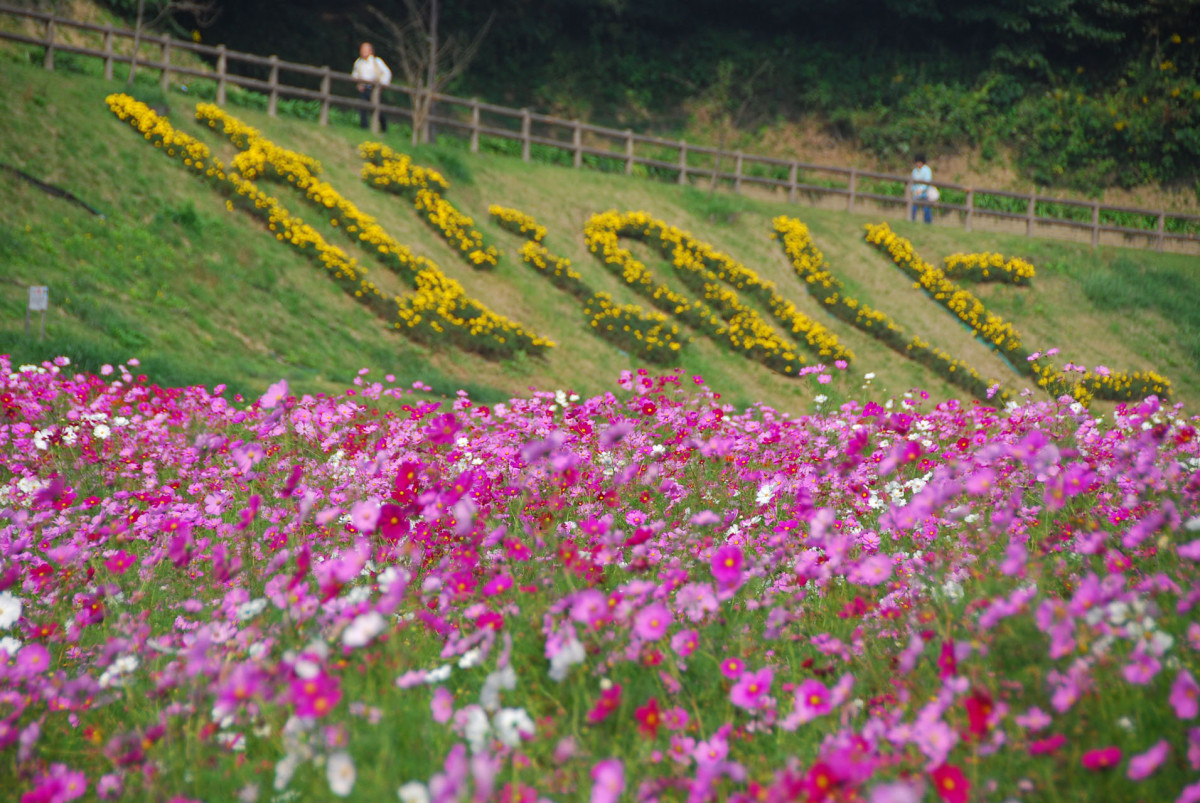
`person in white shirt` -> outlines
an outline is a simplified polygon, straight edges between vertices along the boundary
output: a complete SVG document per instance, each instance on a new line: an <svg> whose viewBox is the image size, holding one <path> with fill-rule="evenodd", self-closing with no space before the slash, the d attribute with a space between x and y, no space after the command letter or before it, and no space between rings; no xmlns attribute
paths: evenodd
<svg viewBox="0 0 1200 803"><path fill-rule="evenodd" d="M917 153L914 158L915 165L911 173L913 198L920 201L935 200L932 196L930 184L932 177L932 173L923 153ZM928 205L919 206L915 203L912 208L912 221L916 220L918 208L924 208L924 222L929 225L932 221L932 208Z"/></svg>
<svg viewBox="0 0 1200 803"><path fill-rule="evenodd" d="M360 47L360 54L353 67L352 76L360 81L356 86L361 99L370 102L373 86L377 84L383 86L389 85L392 77L391 71L381 58L374 54L373 46L368 42L363 42ZM366 109L360 109L360 123L362 128L369 128L370 111ZM380 131L385 133L387 129L386 120L381 113L380 118Z"/></svg>

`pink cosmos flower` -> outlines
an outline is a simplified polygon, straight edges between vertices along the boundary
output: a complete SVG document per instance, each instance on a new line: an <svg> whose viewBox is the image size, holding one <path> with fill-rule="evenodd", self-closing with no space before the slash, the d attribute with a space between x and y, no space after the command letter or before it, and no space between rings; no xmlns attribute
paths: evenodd
<svg viewBox="0 0 1200 803"><path fill-rule="evenodd" d="M1146 751L1138 755L1131 757L1127 772L1127 776L1130 780L1139 781L1144 779L1154 773L1161 766L1168 756L1170 747L1166 740L1161 740Z"/></svg>
<svg viewBox="0 0 1200 803"><path fill-rule="evenodd" d="M741 659L734 657L730 657L721 662L720 669L721 673L727 678L735 680L741 676L745 670L745 664Z"/></svg>
<svg viewBox="0 0 1200 803"><path fill-rule="evenodd" d="M288 396L289 389L286 379L282 379L277 382L270 385L267 391L260 399L260 406L264 409L273 409L282 400Z"/></svg>
<svg viewBox="0 0 1200 803"><path fill-rule="evenodd" d="M874 554L860 561L848 574L847 579L851 582L859 585L876 586L886 581L891 577L893 569L893 562L890 556L882 554Z"/></svg>
<svg viewBox="0 0 1200 803"><path fill-rule="evenodd" d="M47 670L50 664L50 653L43 645L34 643L25 645L18 651L14 668L14 672L17 677L30 677L38 675Z"/></svg>
<svg viewBox="0 0 1200 803"><path fill-rule="evenodd" d="M341 698L340 686L337 678L321 673L313 677L297 679L291 684L291 696L297 716L312 717L321 717L331 712Z"/></svg>
<svg viewBox="0 0 1200 803"><path fill-rule="evenodd" d="M614 684L602 691L598 701L587 714L587 721L593 724L601 722L617 710L620 704L622 688L620 684Z"/></svg>
<svg viewBox="0 0 1200 803"><path fill-rule="evenodd" d="M819 716L827 714L831 709L830 693L828 688L819 681L811 678L805 680L796 690L794 695L795 705L795 712L801 725Z"/></svg>
<svg viewBox="0 0 1200 803"><path fill-rule="evenodd" d="M1172 686L1169 701L1178 717L1185 720L1195 718L1200 712L1200 687L1192 674L1186 669L1182 669Z"/></svg>
<svg viewBox="0 0 1200 803"><path fill-rule="evenodd" d="M1033 741L1029 744L1028 751L1030 754L1035 756L1051 754L1055 752L1065 744L1067 740L1063 734L1054 734L1043 739Z"/></svg>
<svg viewBox="0 0 1200 803"><path fill-rule="evenodd" d="M1095 749L1084 753L1081 759L1081 763L1086 769L1094 771L1111 768L1120 763L1122 756L1121 748L1114 746L1110 746L1105 748Z"/></svg>
<svg viewBox="0 0 1200 803"><path fill-rule="evenodd" d="M361 500L353 505L351 509L351 525L361 533L370 533L374 531L379 520L381 509L379 503L374 500Z"/></svg>
<svg viewBox="0 0 1200 803"><path fill-rule="evenodd" d="M673 620L673 616L668 608L660 602L653 602L637 612L634 618L634 625L633 629L636 636L646 641L657 641L663 637Z"/></svg>
<svg viewBox="0 0 1200 803"><path fill-rule="evenodd" d="M711 568L714 579L722 586L738 585L741 578L741 568L743 564L743 554L739 546L726 544L714 551L711 560Z"/></svg>
<svg viewBox="0 0 1200 803"><path fill-rule="evenodd" d="M753 711L761 706L761 698L769 692L773 679L773 669L766 667L755 672L748 672L743 674L731 690L730 699L733 704L741 708Z"/></svg>
<svg viewBox="0 0 1200 803"><path fill-rule="evenodd" d="M591 771L593 785L590 799L592 803L617 803L624 789L625 783L623 764L619 759L607 759L596 764Z"/></svg>
<svg viewBox="0 0 1200 803"><path fill-rule="evenodd" d="M431 701L431 710L434 721L440 724L444 724L452 718L454 712L453 699L453 694L445 688L439 686L433 693Z"/></svg>
<svg viewBox="0 0 1200 803"><path fill-rule="evenodd" d="M685 658L691 655L698 645L699 635L697 631L688 629L678 632L672 636L671 641L672 649L679 655Z"/></svg>

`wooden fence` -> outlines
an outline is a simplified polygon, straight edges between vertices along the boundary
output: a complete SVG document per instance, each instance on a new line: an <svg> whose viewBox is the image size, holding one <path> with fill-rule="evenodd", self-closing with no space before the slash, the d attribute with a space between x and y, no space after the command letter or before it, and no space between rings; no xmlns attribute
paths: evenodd
<svg viewBox="0 0 1200 803"><path fill-rule="evenodd" d="M599 164L631 175L641 171L689 185L693 179L724 184L739 192L753 185L786 194L788 200L842 198L848 212L867 202L891 209L902 208L906 219L926 203L913 197L912 177L727 151L532 112L436 93L436 113L425 122L441 132L454 132L468 139L470 150L478 153L482 136L519 143L522 159L529 162L536 147L556 152L576 168ZM277 115L280 98L316 101L318 123L328 125L332 108L367 112L372 130L378 132L382 115L413 121L413 89L404 86L374 87L368 100L360 98L350 73L258 55L168 37L142 34L141 43L158 52L154 58L137 57L137 66L157 71L164 91L177 78L200 78L215 82L215 103L225 106L230 86L265 94L267 115ZM1027 236L1063 235L1088 238L1093 248L1103 240L1128 246L1200 253L1200 216L1102 204L1091 201L977 188L937 181L941 199L928 205L946 217L956 217L967 230L985 221L1015 222ZM56 52L102 59L105 79L113 80L114 64L133 62L132 55L117 51L116 41L134 39L134 31L69 19L0 3L0 13L37 23L41 35L0 30L0 39L44 47L44 69L54 70ZM189 52L212 62L203 68L180 64L176 53ZM98 40L96 48L63 39L66 30ZM297 77L309 86L287 83Z"/></svg>

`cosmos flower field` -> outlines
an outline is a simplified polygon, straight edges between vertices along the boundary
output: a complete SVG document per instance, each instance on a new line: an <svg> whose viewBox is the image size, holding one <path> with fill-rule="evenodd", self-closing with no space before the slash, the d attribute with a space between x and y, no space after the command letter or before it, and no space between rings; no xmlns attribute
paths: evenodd
<svg viewBox="0 0 1200 803"><path fill-rule="evenodd" d="M1200 801L1200 448L1195 419L1153 397L1100 413L1072 401L940 402L916 391L883 404L854 402L804 415L728 407L698 376L626 373L594 399L552 390L494 405L432 401L364 371L341 396L294 396L282 381L257 400L232 398L221 388L159 388L130 363L80 375L67 360L20 368L0 357L0 773L11 799L201 801L725 801Z"/></svg>

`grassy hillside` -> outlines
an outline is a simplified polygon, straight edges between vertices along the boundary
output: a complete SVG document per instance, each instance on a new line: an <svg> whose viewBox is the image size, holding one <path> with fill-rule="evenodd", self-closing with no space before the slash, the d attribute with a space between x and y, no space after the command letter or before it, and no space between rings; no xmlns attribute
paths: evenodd
<svg viewBox="0 0 1200 803"><path fill-rule="evenodd" d="M328 391L345 383L361 367L428 384L444 395L463 387L482 400L493 400L534 387L596 393L636 360L589 333L579 304L522 263L515 253L521 241L487 221L487 204L498 203L528 212L549 228L548 248L570 258L591 284L626 302L637 300L587 253L582 234L584 220L605 209L644 209L733 255L778 286L798 307L832 328L859 357L848 373L828 386L785 378L728 353L698 334L679 360L686 372L702 374L728 400L740 406L760 401L794 412L809 408L814 394L879 398L917 385L939 395L958 395L936 376L829 317L806 295L777 243L768 237L770 218L783 212L803 219L849 291L989 376L1019 388L1021 379L862 240L862 224L883 218L723 195L710 204L703 192L636 179L472 155L447 145L414 156L441 169L452 182L446 196L504 252L498 269L486 274L473 270L420 219L407 201L369 188L359 179L361 130L234 112L278 143L321 159L326 179L403 243L432 259L479 300L560 344L547 357L492 361L458 351L425 349L397 334L335 287L312 262L279 244L248 214L225 211L222 196L145 143L105 108L103 97L122 87L84 76L66 77L11 63L1 65L0 138L5 144L3 161L74 193L105 213L103 220L0 171L0 332L0 351L28 361L64 352L89 369L137 356L151 379L160 383L223 382L244 393L258 392L283 375L297 391ZM1029 258L1040 270L1032 288L980 287L977 293L1021 330L1027 342L1061 349L1061 359L1124 370L1152 368L1168 376L1183 401L1200 400L1200 285L1194 258L1058 242L896 223L894 227L934 263L950 252L995 250ZM363 261L389 290L402 290L399 281L326 225L290 188L271 188L285 205ZM49 284L52 304L45 343L22 334L27 285ZM171 123L205 140L227 161L235 150L194 120L192 99L170 95ZM684 287L655 253L635 243L632 250L679 290ZM868 390L860 388L867 371L876 375Z"/></svg>

